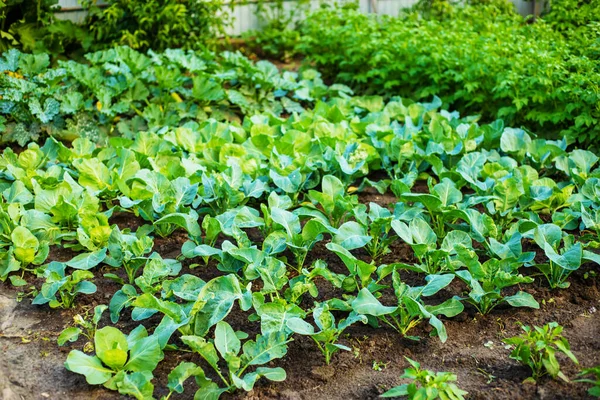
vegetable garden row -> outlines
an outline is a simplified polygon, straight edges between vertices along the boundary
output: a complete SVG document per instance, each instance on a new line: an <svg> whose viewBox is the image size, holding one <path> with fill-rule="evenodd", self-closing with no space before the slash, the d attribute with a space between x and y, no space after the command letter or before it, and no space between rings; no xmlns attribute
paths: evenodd
<svg viewBox="0 0 600 400"><path fill-rule="evenodd" d="M252 390L258 380L284 381L287 372L277 364L293 341L307 336L322 353L324 365L334 362L339 351L347 351L345 331L356 324L394 331L399 339L448 341L444 321L473 310L483 315L516 307L540 308L538 300L527 291L534 284L568 290L571 274L589 262L597 269L600 226L599 158L588 150L568 150L566 141L535 138L523 130L504 126L499 120L489 124L440 109L441 100L418 104L398 97L354 96L346 85L326 86L314 70L281 73L269 62L252 63L239 54L225 54L217 61L205 54L179 51L142 54L124 47L88 55L90 66L70 61L49 70L47 57L8 52L1 59L12 89L6 90L1 103L13 139L27 148L16 151L6 147L1 157L0 278L24 289L35 275L44 279L34 290L33 304L68 309L96 291L96 282L109 280L121 287L89 317L62 331L57 342L72 347L64 365L70 371L84 375L88 383L144 400L154 395L153 372L162 360L182 351L198 354L197 363L185 361L169 372L166 398L182 392L187 378L195 378L195 399L217 398L225 392ZM552 325L506 342L517 346L511 356L532 368L534 379L547 374L565 379L554 353L564 353L576 361L558 327ZM459 399L466 393L453 384L454 374L441 374L430 380L414 360L405 377L422 380L423 391ZM157 239L170 237L180 231L188 237L175 258L164 258L153 245ZM360 203L358 194L368 190L393 194L393 204ZM84 121L88 132L67 145L59 140ZM393 389L387 395L418 396L414 384ZM125 333L112 325L124 317L133 321L135 328ZM233 328L228 317L233 310L245 312L246 320ZM411 250L407 261L389 250L400 244ZM419 338L417 326L429 323L432 339ZM56 248L69 249L73 256L62 260L51 255ZM459 294L443 296L451 283L460 284ZM43 132L50 136L41 145L28 141ZM135 222L128 227L117 222L125 217Z"/></svg>
<svg viewBox="0 0 600 400"><path fill-rule="evenodd" d="M49 0L17 17L18 1L1 10L0 109L0 397L6 400L27 398L248 399L378 398L441 399L600 398L599 280L600 248L600 159L598 155L598 5L559 0L541 20L525 20L502 0L471 0L461 7L441 0L424 0L398 17L365 16L350 5L320 9L304 19L285 14L284 3L258 4L258 11L273 16L262 31L248 34L239 50L211 51L198 43L214 46L228 19L214 16L222 1L198 2L191 9L178 0L109 0L105 9L86 1L88 27L55 20ZM288 60L304 56L300 68L245 56L254 49L259 54Z"/></svg>

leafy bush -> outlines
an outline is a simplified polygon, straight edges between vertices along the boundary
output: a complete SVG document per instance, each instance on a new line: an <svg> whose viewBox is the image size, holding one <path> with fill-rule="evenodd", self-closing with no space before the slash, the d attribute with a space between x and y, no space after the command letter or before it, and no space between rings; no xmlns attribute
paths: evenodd
<svg viewBox="0 0 600 400"><path fill-rule="evenodd" d="M600 22L600 1L594 0L553 0L549 9L543 16L544 21L550 25L554 30L572 32L581 28Z"/></svg>
<svg viewBox="0 0 600 400"><path fill-rule="evenodd" d="M152 49L156 51L160 51L171 48L197 49L214 42L218 37L224 34L224 30L229 22L229 17L223 0L108 0L106 9L97 6L97 0L84 0L83 5L90 11L85 24L89 26L94 42L94 47L98 49L120 45L126 45L132 48L142 50Z"/></svg>
<svg viewBox="0 0 600 400"><path fill-rule="evenodd" d="M527 24L523 18L513 13L487 11L491 6L479 7L467 6L452 8L448 17L427 19L415 11L395 17L367 15L348 9L323 9L312 14L303 23L301 29L302 36L296 50L308 58L308 62L319 68L327 79L347 84L360 93L375 94L397 93L403 96L421 99L437 94L445 103L463 112L482 114L487 119L501 118L513 125L524 125L546 137L567 137L570 143L576 141L583 145L595 145L600 134L598 103L600 96L597 86L600 76L596 56L597 52L588 39L577 36L566 38L542 20L534 24Z"/></svg>
<svg viewBox="0 0 600 400"><path fill-rule="evenodd" d="M290 8L285 6L286 2L282 0L277 0L272 2L259 1L256 6L256 14L261 25L260 29L247 31L242 34L243 37L254 51L269 57L275 57L279 59L290 59L294 54L294 50L295 46L300 39L300 35L297 29L297 24L300 16L304 18L311 3L307 0L299 0L297 4Z"/></svg>
<svg viewBox="0 0 600 400"><path fill-rule="evenodd" d="M61 53L65 51L65 47L77 43L84 46L88 44L88 39L85 29L77 26L69 21L60 21L53 15L58 7L58 0L40 0L36 1L26 0L6 0L0 2L0 51L5 51L11 48L17 48L27 51L49 51L55 53Z"/></svg>

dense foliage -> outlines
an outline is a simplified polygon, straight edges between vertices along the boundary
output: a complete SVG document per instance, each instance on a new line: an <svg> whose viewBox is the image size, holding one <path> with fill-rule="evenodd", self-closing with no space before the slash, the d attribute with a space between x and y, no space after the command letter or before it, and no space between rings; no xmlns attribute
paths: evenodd
<svg viewBox="0 0 600 400"><path fill-rule="evenodd" d="M58 56L78 53L82 51L98 50L121 45L126 45L135 49L160 51L168 48L201 49L213 46L225 33L225 29L230 22L230 9L223 0L107 0L98 5L98 0L81 0L81 4L88 13L83 23L77 25L68 20L59 20L55 13L60 10L57 0L2 0L0 4L0 52L13 48L30 52L43 52Z"/></svg>
<svg viewBox="0 0 600 400"><path fill-rule="evenodd" d="M25 0L2 0L0 4L0 51L4 51L14 47L27 51L49 51L55 53L63 53L68 47L87 45L87 36L84 28L77 26L69 21L59 21L53 13L58 9L58 0L39 0L35 1Z"/></svg>
<svg viewBox="0 0 600 400"><path fill-rule="evenodd" d="M168 50L163 53L148 52L143 54L124 46L87 55L88 64L71 61L59 61L57 68L50 68L48 54L23 54L13 49L0 56L0 66L7 73L0 75L0 130L3 142L15 142L23 146L30 140L45 136L68 140L80 137L102 142L108 135L122 135L131 139L139 130L157 131L169 127L181 126L189 122L201 122L210 116L218 120L237 119L242 115L268 111L277 116L283 113L301 112L304 105L313 104L315 98L350 90L340 85L329 88L323 85L317 72L308 70L301 74L286 72L280 73L274 65L264 60L254 64L238 53L221 53L217 58L214 53L177 50Z"/></svg>
<svg viewBox="0 0 600 400"><path fill-rule="evenodd" d="M419 324L429 324L431 335L444 342L449 338L443 321L463 313L466 306L483 314L505 307L540 307L528 290L536 275L527 273L527 268L541 271L540 284L567 288L570 274L588 262L599 263L600 204L598 156L588 150L567 150L567 142L534 138L523 130L505 127L501 121L480 125L477 118L440 110L441 100L418 104L399 97L355 96L344 86L325 87L314 71L305 71L301 79L275 71L267 76L289 83L288 92L273 84L264 88L267 101L246 109L231 100L231 91L258 90L263 83L236 88L235 83L207 85L213 79L233 80L232 73L184 51L141 54L122 48L88 56L93 65L62 63L64 71L85 71L64 81L78 86L50 99L36 118L48 114L54 103L80 93L83 111L92 112L89 126L115 127L129 119L127 106L151 108L155 99L174 97L157 83L168 70L180 109L221 107L239 113L239 121L210 118L222 114L210 112L200 118L175 113L174 122L153 123L146 118L128 134L112 137L100 148L88 137L78 137L68 146L51 136L41 145L31 142L20 153L6 148L0 159L0 279L23 288L36 275L44 282L32 288L34 304L60 308L72 308L81 297L95 292L98 284L109 279L120 286L106 306L97 306L92 317L80 317L58 337L59 344L74 343L65 365L71 371L85 375L88 382L140 399L150 399L154 390L153 371L169 349L196 352L203 363L182 362L169 375L168 391L181 394L185 379L194 377L198 386L196 398L214 398L237 389L251 390L259 379L284 380L287 373L275 362L286 355L289 342L299 335L310 337L328 364L345 346L344 332L355 323L389 327L406 338L418 340ZM433 373L413 365L418 383L393 389L400 393L462 393L451 374ZM46 70L45 60L12 52L4 55L4 63L14 62L10 77L17 83L61 73L58 69ZM119 82L134 82L118 102L91 96L95 70L107 87ZM175 260L157 253L154 239L172 236L177 231L188 237ZM222 58L237 62L239 81L272 69L269 63L254 64L232 53ZM394 196L392 204L360 203L357 194L369 187ZM302 96L306 105L283 117L276 116L293 96ZM124 333L109 324L126 317L146 324ZM49 254L57 247L69 248L76 254L71 260L50 261ZM232 328L229 317L234 310L247 312L247 326ZM208 87L221 96L200 104L196 96ZM216 71L195 87L193 69ZM443 297L452 281L461 281L465 292ZM400 243L413 253L408 261L390 250ZM141 89L141 79L149 101L126 101ZM418 278L410 285L401 278L408 270ZM134 223L128 227L117 224L125 215ZM171 103L157 104L162 118ZM116 114L103 115L104 105Z"/></svg>
<svg viewBox="0 0 600 400"><path fill-rule="evenodd" d="M420 13L406 13L396 17L366 15L349 8L323 9L313 14L304 21L296 50L302 54L329 79L349 85L358 92L376 94L399 93L405 96L421 98L437 95L454 108L467 112L481 114L487 119L503 118L508 124L525 126L546 137L566 137L583 145L595 145L599 137L599 93L597 84L599 80L597 31L591 28L584 34L564 35L552 29L555 19L548 23L541 19L531 25L516 13L505 12L494 5L481 4L477 6L455 7L447 6L430 18Z"/></svg>
<svg viewBox="0 0 600 400"><path fill-rule="evenodd" d="M577 2L567 0L534 24L527 24L501 0L471 0L462 8L441 0L421 1L413 11L396 18L361 15L352 6L321 10L304 21L300 33L285 30L297 21L281 0L263 10L270 22L264 35L265 52L285 58L299 51L323 71L282 72L268 61L253 62L239 53L198 50L225 27L217 10L222 1L194 2L176 0L108 1L108 8L91 7L89 32L54 20L49 0L14 17L18 0L4 4L2 36L12 41L7 47L61 51L81 34L86 48L112 47L85 55L85 61L53 60L48 53L26 54L12 48L0 56L0 131L5 148L0 156L0 284L22 288L35 306L68 309L103 286L120 288L81 315L57 337L59 346L72 346L64 366L93 384L139 399L154 398L154 372L168 351L194 353L193 362L183 361L169 373L163 399L183 393L186 380L194 378L197 399L218 399L223 393L253 389L259 380L283 381L287 373L278 363L294 339L308 337L328 365L346 346L352 325L389 328L405 339L420 340L424 332L443 343L448 340L445 321L467 312L485 314L514 307L540 308L530 289L533 283L556 290L569 288L572 272L600 264L600 157L571 143L589 144L598 139L598 48L594 1L584 17ZM552 323L506 340L513 359L531 368L535 380L546 374L568 380L555 355L562 353L577 363L559 325ZM430 371L411 359L402 378L409 381L382 394L387 397L462 399L465 394L453 373ZM589 394L599 395L597 367L582 370L579 381L594 385ZM159 253L166 238L182 247L170 259ZM365 190L387 195L388 203L363 202ZM445 109L448 104L483 116L465 116ZM56 249L68 249L66 257L55 258ZM539 133L512 127L523 123Z"/></svg>
<svg viewBox="0 0 600 400"><path fill-rule="evenodd" d="M119 45L126 45L134 49L162 51L168 48L198 49L215 42L222 35L229 21L229 15L224 0L183 1L179 0L106 0L101 8L97 4L97 0L85 0L83 4L89 13L85 23L89 28L95 48L104 48Z"/></svg>
<svg viewBox="0 0 600 400"><path fill-rule="evenodd" d="M554 0L548 6L548 10L543 16L544 21L550 25L555 29L564 32L572 34L581 34L583 29L592 28L600 22L600 1L596 0Z"/></svg>

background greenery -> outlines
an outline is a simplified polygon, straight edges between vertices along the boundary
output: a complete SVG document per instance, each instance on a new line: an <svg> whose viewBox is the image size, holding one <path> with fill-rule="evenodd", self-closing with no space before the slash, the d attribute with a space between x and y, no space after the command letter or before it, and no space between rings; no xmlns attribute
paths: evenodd
<svg viewBox="0 0 600 400"><path fill-rule="evenodd" d="M399 16L364 15L358 11L355 2L347 1L310 13L308 0L302 0L295 9L286 8L282 0L272 2L258 1L256 10L265 28L244 34L246 45L259 56L289 61L295 57L302 59L306 68L317 67L329 83L338 82L348 85L358 94L400 95L417 99L430 99L432 95L440 95L445 105L466 114L478 113L489 121L502 117L507 124L523 126L534 133L549 138L566 137L569 143L577 143L582 146L594 146L600 133L598 126L599 107L600 1L555 0L542 16L534 21L518 15L508 0L471 0L464 6L445 0L422 0L413 9L402 11ZM99 8L94 0L84 0L83 5L89 12L85 25L78 26L68 21L58 21L54 15L58 0L0 0L0 50L15 48L26 52L49 53L51 64L55 58L81 58L87 52L125 45L134 49L162 51L169 48L197 49L216 48L229 42L222 40L231 18L231 11L223 0L196 1L182 0L108 0L107 7ZM1 84L3 91L12 84L4 80Z"/></svg>
<svg viewBox="0 0 600 400"><path fill-rule="evenodd" d="M502 118L511 125L523 125L541 135L551 137L566 136L571 143L576 141L581 145L592 145L599 138L598 41L597 22L588 20L586 25L578 19L568 24L569 14L560 8L533 23L518 15L507 3L495 2L471 4L464 7L454 6L446 2L435 1L430 4L421 3L415 9L396 17L365 15L352 8L324 9L314 13L304 20L295 50L332 81L348 84L358 92L373 94L393 93L420 99L439 95L449 107L465 112L482 114L486 119Z"/></svg>

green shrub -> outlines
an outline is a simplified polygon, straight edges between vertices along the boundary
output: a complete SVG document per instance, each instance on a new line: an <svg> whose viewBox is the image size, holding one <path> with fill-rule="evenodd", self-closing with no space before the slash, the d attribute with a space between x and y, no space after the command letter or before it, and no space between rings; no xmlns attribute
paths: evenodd
<svg viewBox="0 0 600 400"><path fill-rule="evenodd" d="M550 25L554 29L560 31L573 31L578 29L600 21L600 1L596 0L553 0L550 9L543 16L544 21Z"/></svg>
<svg viewBox="0 0 600 400"><path fill-rule="evenodd" d="M55 18L54 13L58 7L58 0L40 0L36 1L26 0L1 0L0 5L0 52L12 48L16 48L27 51L40 51L57 53L64 52L66 47L77 42L87 45L87 37L84 29L75 25L69 21L60 21Z"/></svg>
<svg viewBox="0 0 600 400"><path fill-rule="evenodd" d="M186 49L199 48L212 43L220 36L224 34L224 30L229 22L229 17L224 0L206 0L202 1L188 0L107 0L107 8L101 8L96 5L97 0L83 0L83 4L89 11L89 15L86 21L94 40L97 49L120 45L126 45L134 49L141 50L153 49L159 51L169 48L182 48Z"/></svg>
<svg viewBox="0 0 600 400"><path fill-rule="evenodd" d="M598 102L600 97L597 83L600 79L595 49L587 38L565 37L542 20L532 25L515 13L503 12L494 5L454 7L451 15L443 18L425 18L421 13L411 12L395 17L365 15L355 10L325 9L312 14L302 23L302 36L296 50L307 57L309 62L320 69L328 79L347 84L361 94L399 94L405 97L424 99L438 94L444 101L445 105L465 113L478 113L488 120L501 118L511 125L523 125L545 137L567 137L570 143L576 141L583 145L593 145L600 135Z"/></svg>

